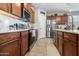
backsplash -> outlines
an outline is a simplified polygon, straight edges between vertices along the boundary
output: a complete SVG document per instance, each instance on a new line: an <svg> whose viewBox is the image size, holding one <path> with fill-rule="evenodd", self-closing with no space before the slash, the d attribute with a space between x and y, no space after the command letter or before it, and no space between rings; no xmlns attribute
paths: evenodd
<svg viewBox="0 0 79 59"><path fill-rule="evenodd" d="M8 16L0 16L0 31L10 30L9 29L9 25L10 25L17 23L26 24L28 24L24 22L16 19L14 18L12 18Z"/></svg>

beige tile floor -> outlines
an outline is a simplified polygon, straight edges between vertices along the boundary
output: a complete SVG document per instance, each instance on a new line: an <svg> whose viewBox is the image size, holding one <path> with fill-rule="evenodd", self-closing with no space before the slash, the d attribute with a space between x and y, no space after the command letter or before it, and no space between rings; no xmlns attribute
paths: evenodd
<svg viewBox="0 0 79 59"><path fill-rule="evenodd" d="M59 52L57 50L52 41L52 39L46 38L44 39L38 39L35 44L33 48L32 47L31 51L30 51L25 55L28 56L60 56Z"/></svg>

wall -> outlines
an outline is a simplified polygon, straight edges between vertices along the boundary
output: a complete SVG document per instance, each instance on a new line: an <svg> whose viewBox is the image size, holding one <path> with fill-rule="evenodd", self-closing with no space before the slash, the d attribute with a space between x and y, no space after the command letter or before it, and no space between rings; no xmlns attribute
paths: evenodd
<svg viewBox="0 0 79 59"><path fill-rule="evenodd" d="M9 25L11 25L15 23L21 23L25 24L25 22L23 22L14 18L8 16L2 15L0 15L0 31L10 30L9 29Z"/></svg>
<svg viewBox="0 0 79 59"><path fill-rule="evenodd" d="M73 15L73 23L74 21L73 25L74 23L74 29L77 29L79 26L79 15L75 15L74 17Z"/></svg>
<svg viewBox="0 0 79 59"><path fill-rule="evenodd" d="M42 11L44 10L38 9L34 10L36 11L35 14L35 28L39 29L38 30L38 38L40 39L41 38L45 38L46 36L46 14L43 16L41 16L40 11ZM42 31L39 30L42 29ZM45 12L46 11L44 11L44 12Z"/></svg>

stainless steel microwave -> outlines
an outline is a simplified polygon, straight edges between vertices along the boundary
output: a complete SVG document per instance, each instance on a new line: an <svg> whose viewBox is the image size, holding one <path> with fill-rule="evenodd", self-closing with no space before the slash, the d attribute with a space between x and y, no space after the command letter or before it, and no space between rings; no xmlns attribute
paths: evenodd
<svg viewBox="0 0 79 59"><path fill-rule="evenodd" d="M23 8L23 21L28 22L32 21L31 20L31 16L30 13L27 9Z"/></svg>

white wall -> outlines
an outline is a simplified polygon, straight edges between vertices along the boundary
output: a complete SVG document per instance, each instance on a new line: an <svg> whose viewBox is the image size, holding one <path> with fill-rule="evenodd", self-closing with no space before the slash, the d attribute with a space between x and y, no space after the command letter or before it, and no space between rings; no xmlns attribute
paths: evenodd
<svg viewBox="0 0 79 59"><path fill-rule="evenodd" d="M35 20L37 20L35 21L35 27L38 29L38 37L40 39L40 38L45 38L46 37L46 14L44 16L41 16L40 11L42 11L46 13L44 10L40 10L40 9L39 10L36 10L36 14L35 14L36 16L35 16ZM42 31L40 31L42 29ZM42 28L40 29L40 28ZM43 19L43 20L42 20Z"/></svg>

